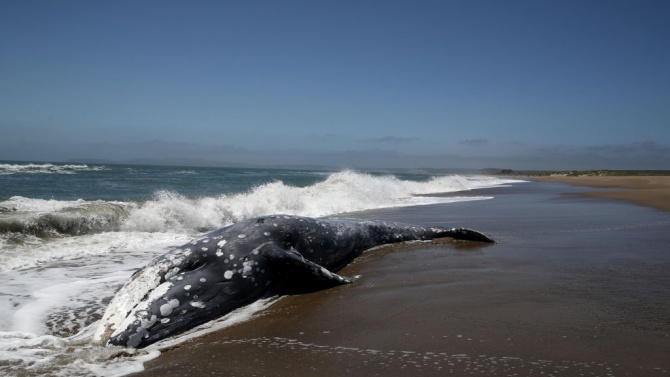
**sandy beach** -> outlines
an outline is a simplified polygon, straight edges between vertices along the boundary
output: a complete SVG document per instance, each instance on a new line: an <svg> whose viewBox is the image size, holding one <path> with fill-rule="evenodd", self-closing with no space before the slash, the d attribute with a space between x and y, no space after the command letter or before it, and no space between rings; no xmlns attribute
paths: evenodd
<svg viewBox="0 0 670 377"><path fill-rule="evenodd" d="M165 352L136 376L339 376L343 375L364 376L665 376L670 375L670 214L655 208L667 210L667 179L647 180L643 189L648 202L608 195L615 192L549 182L529 182L506 187L471 192L466 195L492 195L494 199L450 204L371 211L354 216L408 222L431 226L465 226L485 232L499 242L493 245L451 241L410 244L381 248L366 254L339 272L345 276L362 275L354 284L303 295L284 297L252 320L184 343ZM599 187L640 187L641 179L628 180L599 180ZM571 185L596 184L585 180L574 180ZM638 206L635 202L655 207Z"/></svg>
<svg viewBox="0 0 670 377"><path fill-rule="evenodd" d="M586 195L596 197L626 200L642 205L649 206L661 209L665 211L670 211L670 176L549 176L547 177L525 177L529 179L542 182L556 182L565 183L578 186L585 186L599 188L606 188L611 190L596 190L580 193L582 195Z"/></svg>

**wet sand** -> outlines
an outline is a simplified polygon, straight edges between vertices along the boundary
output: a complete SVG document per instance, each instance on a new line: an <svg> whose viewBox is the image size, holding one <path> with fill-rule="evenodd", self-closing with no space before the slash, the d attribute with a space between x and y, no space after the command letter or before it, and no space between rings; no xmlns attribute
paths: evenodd
<svg viewBox="0 0 670 377"><path fill-rule="evenodd" d="M529 179L544 182L557 182L580 186L615 189L602 191L596 190L585 192L580 194L596 197L616 199L630 201L642 205L654 207L666 211L670 211L670 176L550 176L548 177L533 177Z"/></svg>
<svg viewBox="0 0 670 377"><path fill-rule="evenodd" d="M305 295L284 297L253 320L180 344L146 365L147 370L137 376L183 376L202 375L225 376L466 376L552 376L670 376L670 214L625 202L572 195L590 190L561 184L530 182L509 187L475 191L468 194L496 196L490 200L364 212L355 216L410 222L424 225L465 226L483 231L499 242L493 245L448 241L383 247L366 254L339 272L344 275L362 275L356 283Z"/></svg>

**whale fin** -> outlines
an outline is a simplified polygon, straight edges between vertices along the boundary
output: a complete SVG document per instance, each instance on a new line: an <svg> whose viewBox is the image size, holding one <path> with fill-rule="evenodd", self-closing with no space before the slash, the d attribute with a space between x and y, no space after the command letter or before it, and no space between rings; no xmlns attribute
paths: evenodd
<svg viewBox="0 0 670 377"><path fill-rule="evenodd" d="M297 291L301 292L314 291L323 289L339 285L352 283L354 279L339 275L316 263L306 259L301 254L296 251L283 249L275 243L265 245L261 249L261 254L269 263L272 267L272 272L275 277L285 282L286 288L292 293Z"/></svg>
<svg viewBox="0 0 670 377"><path fill-rule="evenodd" d="M472 241L476 241L490 243L495 243L495 241L489 237L480 232L471 229L463 228L453 228L448 230L444 235L455 239Z"/></svg>

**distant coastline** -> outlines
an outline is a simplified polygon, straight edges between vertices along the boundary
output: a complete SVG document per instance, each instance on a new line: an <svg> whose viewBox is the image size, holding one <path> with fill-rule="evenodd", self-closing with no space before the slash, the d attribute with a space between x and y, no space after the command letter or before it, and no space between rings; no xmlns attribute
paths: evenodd
<svg viewBox="0 0 670 377"><path fill-rule="evenodd" d="M664 170L602 170L580 171L542 172L521 172L507 170L499 172L499 175L541 182L550 182L563 183L572 185L606 189L583 192L576 195L621 200L670 212L670 171Z"/></svg>
<svg viewBox="0 0 670 377"><path fill-rule="evenodd" d="M583 177L587 176L596 177L636 176L670 176L670 170L611 170L607 169L595 170L560 170L556 171L550 170L545 171L541 170L523 170L501 169L482 169L490 174L507 176L512 177Z"/></svg>

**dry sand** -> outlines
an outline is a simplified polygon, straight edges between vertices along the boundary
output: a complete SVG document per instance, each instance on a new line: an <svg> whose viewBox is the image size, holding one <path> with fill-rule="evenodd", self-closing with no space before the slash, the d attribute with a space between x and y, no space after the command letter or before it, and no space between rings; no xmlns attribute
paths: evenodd
<svg viewBox="0 0 670 377"><path fill-rule="evenodd" d="M580 186L586 186L600 188L614 188L618 190L594 191L590 191L579 194L596 197L625 200L633 202L642 205L654 207L666 211L670 211L670 176L550 176L548 177L529 177L529 179L544 182L557 182Z"/></svg>
<svg viewBox="0 0 670 377"><path fill-rule="evenodd" d="M550 183L529 182L514 187L475 191L471 195L490 194L496 197L491 200L366 212L356 216L443 226L468 226L492 235L499 243L489 246L465 242L444 242L386 247L366 254L339 272L347 276L362 275L356 283L305 295L285 297L252 320L181 344L146 365L147 370L137 376L446 376L669 376L670 368L670 214L622 202L562 194L585 189Z"/></svg>

